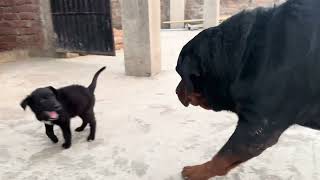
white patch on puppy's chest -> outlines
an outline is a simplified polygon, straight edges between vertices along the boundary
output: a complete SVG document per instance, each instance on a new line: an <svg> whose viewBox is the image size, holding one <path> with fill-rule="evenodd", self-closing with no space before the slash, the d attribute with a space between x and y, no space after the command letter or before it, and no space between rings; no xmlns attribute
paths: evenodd
<svg viewBox="0 0 320 180"><path fill-rule="evenodd" d="M53 125L53 122L49 121L44 121L43 120L44 124L50 125Z"/></svg>

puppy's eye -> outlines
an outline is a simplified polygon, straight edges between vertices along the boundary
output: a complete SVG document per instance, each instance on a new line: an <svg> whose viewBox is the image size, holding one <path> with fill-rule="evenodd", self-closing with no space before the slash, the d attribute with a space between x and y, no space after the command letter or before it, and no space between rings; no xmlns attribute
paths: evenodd
<svg viewBox="0 0 320 180"><path fill-rule="evenodd" d="M45 96L41 99L47 100L51 97L48 96Z"/></svg>
<svg viewBox="0 0 320 180"><path fill-rule="evenodd" d="M48 98L47 97L43 97L40 99L40 103L42 103L48 100Z"/></svg>

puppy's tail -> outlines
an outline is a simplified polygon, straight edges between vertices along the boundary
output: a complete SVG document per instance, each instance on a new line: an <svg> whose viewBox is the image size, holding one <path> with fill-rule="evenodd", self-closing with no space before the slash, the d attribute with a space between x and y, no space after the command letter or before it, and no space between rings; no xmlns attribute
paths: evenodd
<svg viewBox="0 0 320 180"><path fill-rule="evenodd" d="M105 66L103 67L95 73L95 74L91 83L88 87L89 91L92 93L94 93L96 86L98 77L102 71L103 71L107 68Z"/></svg>

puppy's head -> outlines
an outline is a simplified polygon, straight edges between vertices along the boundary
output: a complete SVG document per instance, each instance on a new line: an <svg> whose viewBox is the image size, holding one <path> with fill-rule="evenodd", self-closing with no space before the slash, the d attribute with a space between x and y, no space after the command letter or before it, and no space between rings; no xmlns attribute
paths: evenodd
<svg viewBox="0 0 320 180"><path fill-rule="evenodd" d="M59 117L59 112L62 108L62 106L58 100L57 99L57 90L52 87L48 87L44 88L39 88L34 91L28 96L20 103L21 107L25 110L28 105L34 113L36 117L39 121L50 121L57 120Z"/></svg>

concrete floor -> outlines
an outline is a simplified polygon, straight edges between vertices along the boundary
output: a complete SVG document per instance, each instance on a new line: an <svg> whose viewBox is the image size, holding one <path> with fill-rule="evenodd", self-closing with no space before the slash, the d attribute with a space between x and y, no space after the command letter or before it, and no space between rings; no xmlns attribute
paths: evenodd
<svg viewBox="0 0 320 180"><path fill-rule="evenodd" d="M180 173L183 166L201 163L210 159L226 141L235 128L237 116L226 112L218 113L208 111L195 107L184 108L178 100L175 94L175 87L180 79L174 70L178 54L181 48L198 31L163 31L162 36L162 48L163 70L161 74L151 78L144 78L128 77L124 75L123 52L118 52L118 57L89 56L67 59L48 59L40 58L0 64L0 80L1 84L0 107L0 180L21 179L35 180L39 179L60 180L70 179L97 180L181 180ZM45 135L43 124L36 121L29 109L25 112L19 106L20 101L34 89L38 87L51 85L55 87L59 87L75 83L79 84L88 85L95 71L105 65L109 67L100 77L96 91L97 102L95 109L98 122L96 140L90 143L86 142L88 129L81 133L73 132L73 146L66 151L61 148L62 137L60 129L56 128L56 133L61 141L57 144L52 144ZM293 127L282 136L278 144L258 157L233 170L228 176L215 179L275 180L282 179L299 180L304 179L311 180L320 179L319 169L320 165L320 132L298 127ZM72 130L80 125L81 121L76 117L72 122Z"/></svg>

